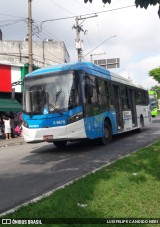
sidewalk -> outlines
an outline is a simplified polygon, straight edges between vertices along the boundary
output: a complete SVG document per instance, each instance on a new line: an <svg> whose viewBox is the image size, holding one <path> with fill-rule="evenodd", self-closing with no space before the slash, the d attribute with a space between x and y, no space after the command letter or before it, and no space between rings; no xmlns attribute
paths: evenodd
<svg viewBox="0 0 160 227"><path fill-rule="evenodd" d="M2 139L0 139L0 148L3 147L9 146L13 146L19 144L21 145L25 143L24 139L23 138L19 136L20 137L13 138L8 140Z"/></svg>

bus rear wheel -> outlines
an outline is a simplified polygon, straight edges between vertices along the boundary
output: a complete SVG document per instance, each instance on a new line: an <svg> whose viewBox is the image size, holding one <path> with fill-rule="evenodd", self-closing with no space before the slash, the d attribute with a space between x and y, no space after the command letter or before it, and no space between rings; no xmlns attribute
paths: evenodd
<svg viewBox="0 0 160 227"><path fill-rule="evenodd" d="M138 130L138 132L142 132L144 128L144 120L142 116L140 118L140 126Z"/></svg>
<svg viewBox="0 0 160 227"><path fill-rule="evenodd" d="M112 139L112 132L110 124L106 121L104 124L104 133L103 138L102 136L99 140L100 145L105 145L109 143Z"/></svg>
<svg viewBox="0 0 160 227"><path fill-rule="evenodd" d="M52 143L56 146L56 147L61 148L65 147L67 143L67 141L56 141Z"/></svg>

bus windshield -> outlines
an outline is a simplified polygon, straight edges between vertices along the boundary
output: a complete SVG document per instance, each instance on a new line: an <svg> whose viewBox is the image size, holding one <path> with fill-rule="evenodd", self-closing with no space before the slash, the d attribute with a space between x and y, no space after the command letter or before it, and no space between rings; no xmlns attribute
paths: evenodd
<svg viewBox="0 0 160 227"><path fill-rule="evenodd" d="M23 96L23 111L27 113L34 114L39 114L56 113L61 113L62 111L66 111L71 108L73 108L79 105L79 97L78 84L77 79L73 72L74 71L61 71L63 72L58 72L50 74L31 77L26 78L24 82L24 88L25 92Z"/></svg>

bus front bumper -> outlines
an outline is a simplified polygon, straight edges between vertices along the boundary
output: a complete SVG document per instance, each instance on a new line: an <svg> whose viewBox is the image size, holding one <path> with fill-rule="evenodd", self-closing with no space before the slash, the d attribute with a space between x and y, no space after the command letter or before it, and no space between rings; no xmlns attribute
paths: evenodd
<svg viewBox="0 0 160 227"><path fill-rule="evenodd" d="M72 140L83 139L87 138L84 125L84 121L82 118L81 120L65 126L54 127L46 128L27 128L23 126L22 131L23 129L23 134L25 142L30 143L42 142L46 141L49 142L67 140Z"/></svg>

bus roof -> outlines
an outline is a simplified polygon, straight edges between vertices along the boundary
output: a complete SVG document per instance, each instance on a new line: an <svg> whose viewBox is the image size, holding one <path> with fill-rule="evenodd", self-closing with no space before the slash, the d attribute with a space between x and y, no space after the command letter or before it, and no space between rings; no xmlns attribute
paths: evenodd
<svg viewBox="0 0 160 227"><path fill-rule="evenodd" d="M55 72L63 71L76 70L83 70L88 73L93 75L97 76L111 80L124 84L128 85L142 89L146 90L144 87L136 85L132 81L114 73L97 65L90 62L76 62L74 63L67 63L55 65L40 69L36 70L31 73L26 75L25 77L34 77L40 75L47 74Z"/></svg>
<svg viewBox="0 0 160 227"><path fill-rule="evenodd" d="M36 76L44 74L48 74L54 72L62 71L73 70L83 70L88 73L90 73L97 76L103 77L108 79L112 79L110 77L110 71L103 68L90 62L77 62L75 63L68 63L60 64L36 70L31 73L26 75L25 77L29 77Z"/></svg>
<svg viewBox="0 0 160 227"><path fill-rule="evenodd" d="M124 77L119 75L112 72L111 73L111 80L116 82L128 85L139 88L139 89L148 90L141 85L138 85L134 83L129 79L127 79Z"/></svg>

